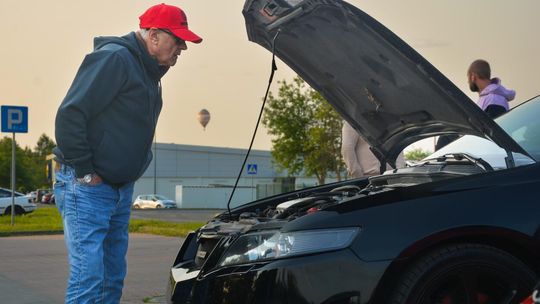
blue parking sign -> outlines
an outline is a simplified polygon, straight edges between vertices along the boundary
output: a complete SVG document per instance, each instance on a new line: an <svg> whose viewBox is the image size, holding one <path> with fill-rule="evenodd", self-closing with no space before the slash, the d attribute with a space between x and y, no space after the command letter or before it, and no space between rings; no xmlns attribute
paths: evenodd
<svg viewBox="0 0 540 304"><path fill-rule="evenodd" d="M28 107L18 106L1 106L1 132L18 133L28 133Z"/></svg>

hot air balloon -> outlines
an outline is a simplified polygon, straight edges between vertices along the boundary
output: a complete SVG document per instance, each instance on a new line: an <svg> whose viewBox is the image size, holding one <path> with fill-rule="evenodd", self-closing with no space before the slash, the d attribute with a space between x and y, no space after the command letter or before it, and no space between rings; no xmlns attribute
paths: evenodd
<svg viewBox="0 0 540 304"><path fill-rule="evenodd" d="M197 115L198 120L201 125L202 125L204 129L204 131L206 126L210 120L210 114L206 109L202 109Z"/></svg>

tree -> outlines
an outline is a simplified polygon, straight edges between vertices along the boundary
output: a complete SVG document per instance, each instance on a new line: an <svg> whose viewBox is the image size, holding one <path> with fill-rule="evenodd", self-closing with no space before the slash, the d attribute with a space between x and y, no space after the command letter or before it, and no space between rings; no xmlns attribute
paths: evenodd
<svg viewBox="0 0 540 304"><path fill-rule="evenodd" d="M36 168L36 177L38 181L39 187L43 187L47 188L50 187L50 182L47 170L53 169L47 167L47 162L46 157L51 154L53 149L57 145L50 137L43 133L39 138L34 149L34 155L35 153L34 161Z"/></svg>
<svg viewBox="0 0 540 304"><path fill-rule="evenodd" d="M426 157L430 155L432 152L421 150L423 149L418 148L417 149L411 150L405 153L404 158L407 160L412 161L416 161L421 160Z"/></svg>
<svg viewBox="0 0 540 304"><path fill-rule="evenodd" d="M342 121L339 115L318 92L308 87L300 77L296 77L290 84L285 81L278 82L280 85L277 98L270 92L267 109L263 118L263 123L267 128L270 134L274 136L272 140L272 155L279 168L288 170L289 175L293 175L305 170L306 176L316 176L320 185L324 183L328 172L334 172L339 180L341 180L341 173L344 169L344 163L340 152L341 148L341 133Z"/></svg>
<svg viewBox="0 0 540 304"><path fill-rule="evenodd" d="M40 178L40 173L44 170L40 170L34 153L29 148L21 149L17 143L15 148L16 160L16 190L23 192L29 191L41 185ZM11 169L12 147L12 139L8 137L5 137L0 140L0 186L6 188L11 188Z"/></svg>
<svg viewBox="0 0 540 304"><path fill-rule="evenodd" d="M36 146L34 149L37 155L37 156L45 158L48 155L52 153L52 149L56 146L55 142L49 137L45 134L42 134L39 138L37 142Z"/></svg>
<svg viewBox="0 0 540 304"><path fill-rule="evenodd" d="M50 188L50 181L47 180L47 165L46 156L50 154L55 145L54 141L45 134L42 134L37 143L33 152L29 147L22 148L16 143L16 189L21 192L27 192L39 188ZM0 140L0 187L11 188L11 169L12 147L12 138L5 137Z"/></svg>

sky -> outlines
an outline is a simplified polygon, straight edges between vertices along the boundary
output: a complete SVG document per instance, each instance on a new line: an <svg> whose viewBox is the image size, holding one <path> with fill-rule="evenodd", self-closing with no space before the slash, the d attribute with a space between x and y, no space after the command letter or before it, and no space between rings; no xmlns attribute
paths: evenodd
<svg viewBox="0 0 540 304"><path fill-rule="evenodd" d="M170 0L166 3L182 7L187 14L190 28L205 39L201 44L188 44L188 50L182 53L177 63L162 80L164 105L157 128L157 142L241 148L248 148L260 108L270 72L271 54L260 46L248 41L242 14L244 0ZM0 23L2 30L2 45L0 49L0 104L29 106L29 133L17 135L18 144L33 147L42 133L54 138L54 120L57 108L64 97L82 60L92 49L94 36L120 36L138 29L138 17L150 6L162 2L137 0L91 1L69 0L0 0ZM466 80L466 69L473 60L480 58L488 60L492 66L492 74L501 78L504 86L517 90L517 96L511 107L537 95L540 46L537 23L540 1L534 0L407 0L349 0L349 2L372 16L407 42L474 100L478 97L469 91ZM291 80L296 74L284 64L279 62L272 91L276 92L278 87L276 80ZM254 143L254 149L270 150L271 138L261 127ZM197 121L197 112L205 108L211 113L211 119L205 130ZM424 142L413 146L431 150L432 142Z"/></svg>

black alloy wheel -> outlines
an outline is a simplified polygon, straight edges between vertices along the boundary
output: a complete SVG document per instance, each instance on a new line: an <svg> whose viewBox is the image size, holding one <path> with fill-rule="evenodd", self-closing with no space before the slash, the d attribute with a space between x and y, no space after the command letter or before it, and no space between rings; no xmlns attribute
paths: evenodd
<svg viewBox="0 0 540 304"><path fill-rule="evenodd" d="M422 257L409 268L402 277L390 303L397 304L500 304L520 303L533 288L536 275L520 260L506 252L489 246L477 244L461 244L442 247Z"/></svg>

